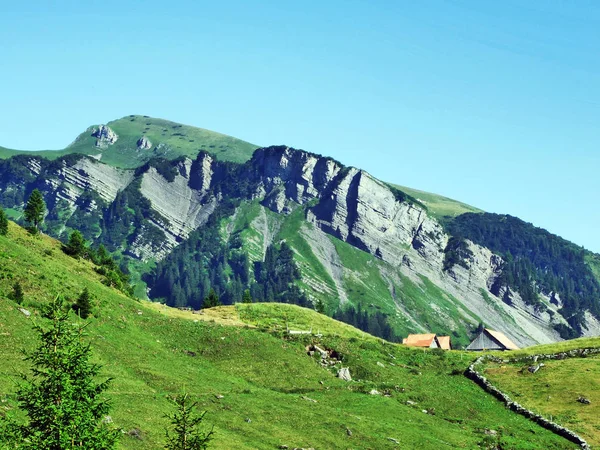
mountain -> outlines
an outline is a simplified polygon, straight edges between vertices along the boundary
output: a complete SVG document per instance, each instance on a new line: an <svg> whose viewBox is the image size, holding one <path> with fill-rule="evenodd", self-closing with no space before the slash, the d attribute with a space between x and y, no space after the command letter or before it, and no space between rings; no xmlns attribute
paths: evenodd
<svg viewBox="0 0 600 450"><path fill-rule="evenodd" d="M175 306L199 307L212 287L226 304L239 303L246 288L256 300L286 302L312 306L334 317L390 340L397 340L411 332L434 332L453 336L455 345L466 345L480 322L502 331L521 346L600 334L600 257L569 242L511 216L490 214L447 198L382 182L364 171L323 156L282 146L259 148L246 160L232 150L221 151L198 138L187 154L169 153L166 158L130 159L131 169L109 162L119 160L118 142L126 133L114 123L132 127L143 118L136 116L111 123L108 128L92 127L80 141L102 140L96 155L72 153L48 159L38 155L20 154L0 161L0 204L17 220L31 189L41 189L49 207L45 232L65 240L72 229L80 229L87 238L122 256L121 263L138 283L137 294ZM155 149L163 144L158 134L147 134ZM121 151L139 155L146 151L129 148ZM135 130L129 134L129 143L141 137Z"/></svg>
<svg viewBox="0 0 600 450"><path fill-rule="evenodd" d="M58 293L74 300L86 287L92 295L92 316L86 321L85 340L90 342L94 361L102 366L99 379L114 378L106 394L111 403L110 421L124 431L118 448L142 450L161 448L164 441L165 413L173 411L167 397L185 391L207 412L202 425L216 427L211 449L331 448L401 448L444 449L490 447L524 449L568 449L576 446L509 410L462 374L475 355L464 352L443 352L409 348L385 342L311 310L287 304L243 304L209 309L197 314L130 298L103 283L103 278L89 261L75 259L63 253L60 243L46 236L34 237L11 222L8 235L0 238L0 417L14 409L17 376L30 368L21 351L32 349L38 344L31 325L45 325L38 311ZM7 298L17 280L22 285L25 296L22 306ZM349 382L336 377L339 367L348 367L353 380ZM312 326L315 335L286 335L285 329L306 330ZM316 345L328 352L324 361L318 351L306 352L309 345Z"/></svg>
<svg viewBox="0 0 600 450"><path fill-rule="evenodd" d="M105 124L92 126L82 133L67 147L63 150L27 151L12 150L0 147L0 158L8 158L19 154L40 156L53 160L71 154L80 154L87 155L118 168L135 168L154 158L174 159L181 156L195 157L199 149L218 155L219 159L237 162L243 162L248 160L257 146L226 135L161 119L137 115L131 115Z"/></svg>

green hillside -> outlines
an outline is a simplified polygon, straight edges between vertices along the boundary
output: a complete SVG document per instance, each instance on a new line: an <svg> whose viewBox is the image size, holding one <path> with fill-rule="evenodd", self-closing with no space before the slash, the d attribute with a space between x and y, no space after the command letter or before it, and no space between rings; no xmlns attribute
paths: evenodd
<svg viewBox="0 0 600 450"><path fill-rule="evenodd" d="M403 186L393 184L391 185L405 192L425 205L430 213L435 217L442 220L445 217L454 217L469 212L482 212L482 210L458 201L439 195Z"/></svg>
<svg viewBox="0 0 600 450"><path fill-rule="evenodd" d="M63 254L58 243L47 237L32 237L12 223L7 237L0 236L0 394L0 415L13 408L16 374L28 369L20 351L36 345L30 324L39 320L38 307L58 293L73 299L87 286L94 298L95 308L87 329L96 361L103 365L102 375L115 378L108 393L113 402L112 420L125 431L119 448L136 449L160 449L169 405L166 396L185 390L208 411L204 422L215 425L215 438L212 448L276 448L280 446L326 448L400 448L443 449L470 448L555 449L574 448L569 443L511 412L462 375L473 354L410 349L375 339L316 313L290 305L260 304L230 306L197 315L131 299L104 285L89 262L75 260ZM344 362L322 368L318 357L307 356L305 346L314 343L337 352ZM22 307L33 313L29 319L7 295L17 280L24 286L25 301ZM283 327L294 329L318 328L322 336L287 337ZM344 382L333 375L340 365L349 368L354 381Z"/></svg>
<svg viewBox="0 0 600 450"><path fill-rule="evenodd" d="M55 159L67 154L76 153L91 155L102 155L101 160L106 163L114 166L126 168L139 167L152 158L161 158L174 159L181 156L189 156L194 158L201 149L216 155L219 159L237 162L244 162L248 160L257 146L229 136L200 128L184 125L161 119L157 119L146 116L131 115L105 124L118 135L117 142L101 150L95 146L96 138L91 135L94 127L89 128L75 139L73 143L63 150L27 151L12 150L0 147L0 158L6 158L19 154L37 155L50 159ZM138 149L137 142L142 136L146 136L152 143L152 147L146 150Z"/></svg>

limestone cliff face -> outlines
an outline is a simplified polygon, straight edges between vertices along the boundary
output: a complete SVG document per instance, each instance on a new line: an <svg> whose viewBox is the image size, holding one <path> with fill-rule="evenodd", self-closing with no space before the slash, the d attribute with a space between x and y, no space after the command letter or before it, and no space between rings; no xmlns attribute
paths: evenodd
<svg viewBox="0 0 600 450"><path fill-rule="evenodd" d="M180 242L188 237L189 233L205 223L214 210L217 204L217 198L207 195L213 174L212 164L214 160L206 154L201 161L195 164L192 160L186 159L177 165L177 173L172 181L165 179L154 167L150 167L141 177L140 193L150 201L152 209L166 220L151 223L163 231L168 241L159 255L153 255L147 250L138 252L143 255L143 260L153 256L160 258ZM135 241L132 250L137 253Z"/></svg>
<svg viewBox="0 0 600 450"><path fill-rule="evenodd" d="M134 177L133 171L115 168L109 165L103 164L88 158L82 158L70 165L65 161L63 161L60 168L55 172L58 178L63 181L67 190L69 190L69 186L77 188L82 191L88 190L92 190L98 193L102 199L110 203L114 200L118 192L127 187Z"/></svg>
<svg viewBox="0 0 600 450"><path fill-rule="evenodd" d="M271 193L268 197L271 201L272 209L278 212L282 212L285 200L291 200L301 205L322 196L343 167L334 160L280 146L256 150L251 162L257 184L257 196L264 196ZM273 196L274 191L277 195Z"/></svg>
<svg viewBox="0 0 600 450"><path fill-rule="evenodd" d="M287 214L302 207L306 220L299 231L331 281L327 287L317 279L305 279L306 284L342 302L351 301L352 293L346 291L345 278L356 275L347 272L328 234L372 255L386 264L380 275L390 284L391 295L397 303L398 313L404 315L410 323L418 323L412 312L399 301L394 289L401 284L400 274L419 284L424 276L441 290L456 299L463 322L475 324L480 320L507 333L520 345L560 340L552 325L565 322L559 312L561 299L552 293L548 294L547 308L538 310L525 304L510 288L496 283L502 272L503 260L488 249L468 242L470 256L462 264L444 268L445 250L450 237L422 205L401 194L362 170L345 167L331 159L281 146L259 149L246 165L235 168L218 162L210 155L202 153L194 160L186 159L161 166L148 165L135 171L118 169L86 157L73 158L51 163L40 158L27 158L23 163L30 175L22 179L35 186L41 186L50 202L65 201L73 211L85 207L85 213L105 220L107 212L119 199L119 192L124 191L148 203L137 214L143 215L134 232L126 237L128 254L141 260L162 259L194 231L205 224L226 195L236 195L247 201L260 201L263 206L279 214ZM255 220L257 233L263 235L262 253L275 236L270 232L264 212ZM19 181L0 183L0 195L11 195ZM82 204L78 200L89 190L100 197ZM591 334L600 329L597 322L589 318L586 333ZM111 140L109 131L98 130L99 138ZM245 187L235 192L236 185Z"/></svg>

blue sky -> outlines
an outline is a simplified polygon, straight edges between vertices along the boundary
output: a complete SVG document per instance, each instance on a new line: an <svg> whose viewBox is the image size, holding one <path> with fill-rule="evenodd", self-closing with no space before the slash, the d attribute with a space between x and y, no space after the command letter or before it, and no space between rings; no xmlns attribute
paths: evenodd
<svg viewBox="0 0 600 450"><path fill-rule="evenodd" d="M513 214L600 253L600 176L600 3L596 1L399 1L185 1L58 1L5 2L0 9L0 99L0 146L24 149L62 148L88 126L132 114L146 114L226 133L260 145L285 144L335 157L346 164L362 167L381 179L449 196L490 211Z"/></svg>

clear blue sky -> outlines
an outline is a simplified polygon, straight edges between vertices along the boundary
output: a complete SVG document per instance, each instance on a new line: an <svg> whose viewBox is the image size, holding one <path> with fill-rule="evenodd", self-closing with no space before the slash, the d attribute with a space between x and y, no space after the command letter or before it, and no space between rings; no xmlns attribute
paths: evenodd
<svg viewBox="0 0 600 450"><path fill-rule="evenodd" d="M25 149L62 148L88 126L132 114L146 114L226 133L260 145L285 144L334 157L347 164L363 168L382 179L453 197L489 211L513 214L600 253L600 30L600 1L473 0L421 1L154 1L58 1L3 2L0 15L0 146Z"/></svg>

